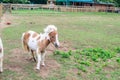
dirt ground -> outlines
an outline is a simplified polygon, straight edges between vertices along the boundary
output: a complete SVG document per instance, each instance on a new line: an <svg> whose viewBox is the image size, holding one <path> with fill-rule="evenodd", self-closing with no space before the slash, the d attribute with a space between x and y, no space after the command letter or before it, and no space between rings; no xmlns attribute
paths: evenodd
<svg viewBox="0 0 120 80"><path fill-rule="evenodd" d="M4 13L0 20L0 29L7 27L9 26L7 25L10 25L13 19L13 15L12 17L11 15L6 13L5 15Z"/></svg>
<svg viewBox="0 0 120 80"><path fill-rule="evenodd" d="M8 55L4 56L5 59L3 60L9 59L9 62L13 63L10 65L11 64L6 64L5 62L4 66L4 70L9 70L14 71L20 73L24 73L23 65L27 65L27 63L35 63L33 67L33 69L35 68L36 64L34 61L29 60L30 55L29 58L28 56L24 56L27 55L28 55L30 54L25 53L22 48L16 48L10 51L10 55ZM42 65L40 72L39 73L42 78L46 78L49 74L51 70L56 70L60 68L60 64L55 60L48 56L52 55L53 51L57 49L51 44L50 44L47 49L47 53L49 54L46 55L45 62L46 66L43 67ZM9 14L5 14L1 17L0 26L0 33L2 29L8 27L10 27L10 25L13 25L14 16L13 16ZM70 46L71 45L67 43L69 42L62 42L59 44L61 44L60 48L57 50L61 50L66 51L71 49Z"/></svg>

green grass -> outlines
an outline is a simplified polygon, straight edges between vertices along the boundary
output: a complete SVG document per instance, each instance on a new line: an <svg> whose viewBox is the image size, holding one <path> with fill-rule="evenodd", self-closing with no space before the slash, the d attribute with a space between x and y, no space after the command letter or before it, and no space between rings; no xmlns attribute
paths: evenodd
<svg viewBox="0 0 120 80"><path fill-rule="evenodd" d="M120 76L120 53L119 55L120 49L120 20L120 16L119 14L111 13L97 13L89 12L91 13L83 12L74 13L72 12L70 13L66 12L57 12L49 10L14 10L11 15L13 16L12 25L9 26L11 27L4 28L1 32L2 37L4 45L5 52L4 67L4 71L0 76L3 80L56 80L71 80L69 79L78 80L118 80L120 79L119 74ZM24 54L22 50L21 41L21 37L22 33L28 30L33 30L39 33L42 32L45 27L50 24L53 24L58 27L59 39L61 43L66 42L65 44L67 44L69 48L70 47L76 51L69 50L65 52L61 50L60 54L59 52L54 55L47 55L51 58L54 59L60 64L60 68L55 70L56 69L49 69L49 73L47 77L43 78L39 72L35 72L34 68L36 65L36 63L25 60L27 57L28 59L28 54ZM94 49L97 49L98 53L100 52L99 49L105 50L102 52L105 53L104 56L109 55L107 59L106 60L102 60L102 58L98 58L98 55L94 55ZM86 52L85 54L80 53L83 49L84 50L91 54L88 57ZM111 57L112 53L110 52L115 52L115 55ZM63 43L63 47L68 48L64 45ZM92 51L88 50L92 48ZM99 61L94 61L96 59ZM18 68L18 70L15 69Z"/></svg>

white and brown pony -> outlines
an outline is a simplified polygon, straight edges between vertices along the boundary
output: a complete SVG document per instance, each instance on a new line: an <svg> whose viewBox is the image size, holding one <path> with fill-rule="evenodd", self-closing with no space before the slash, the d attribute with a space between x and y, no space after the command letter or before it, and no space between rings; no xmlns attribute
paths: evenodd
<svg viewBox="0 0 120 80"><path fill-rule="evenodd" d="M36 53L37 60L37 64L36 69L40 70L40 65L41 63L44 67L45 63L44 65L44 60L46 52L46 50L47 46L51 43L53 43L55 47L59 47L59 43L58 36L57 28L53 25L49 25L44 29L44 33L43 34L39 34L33 31L31 31L31 30L24 33L23 32L22 39L23 47L25 50L26 51L31 52L34 60L36 61L34 53Z"/></svg>
<svg viewBox="0 0 120 80"><path fill-rule="evenodd" d="M0 39L0 72L3 72L3 54L4 56L3 49L3 44L1 38Z"/></svg>

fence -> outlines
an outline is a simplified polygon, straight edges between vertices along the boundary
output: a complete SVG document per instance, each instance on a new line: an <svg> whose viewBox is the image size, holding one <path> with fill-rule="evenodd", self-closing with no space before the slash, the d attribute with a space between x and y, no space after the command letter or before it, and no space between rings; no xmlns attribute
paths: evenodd
<svg viewBox="0 0 120 80"><path fill-rule="evenodd" d="M11 14L12 9L11 4L2 4L3 6L3 13L10 12Z"/></svg>
<svg viewBox="0 0 120 80"><path fill-rule="evenodd" d="M83 6L85 7L80 7L76 6L78 7L60 7L60 11L67 12L98 12L100 10L97 8L93 7L89 7Z"/></svg>
<svg viewBox="0 0 120 80"><path fill-rule="evenodd" d="M107 12L105 11L114 12L115 11L115 7L102 7L98 6L100 7L96 6L66 6L52 5L52 6L48 4L47 5L39 4L3 4L4 8L4 12L7 11L11 12L12 10L25 9L33 10L34 9L50 9L54 11L69 12Z"/></svg>
<svg viewBox="0 0 120 80"><path fill-rule="evenodd" d="M115 7L111 7L97 6L68 6L70 7L61 6L60 9L62 11L67 12L65 11L70 12L104 12L108 11L113 12L115 11Z"/></svg>

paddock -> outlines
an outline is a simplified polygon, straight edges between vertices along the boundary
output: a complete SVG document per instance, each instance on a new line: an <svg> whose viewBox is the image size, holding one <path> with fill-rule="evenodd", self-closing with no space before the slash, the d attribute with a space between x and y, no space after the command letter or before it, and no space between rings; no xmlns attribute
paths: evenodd
<svg viewBox="0 0 120 80"><path fill-rule="evenodd" d="M120 39L119 35L120 27L119 28L120 15L115 13L97 12L67 12L55 11L47 9L35 9L31 10L27 9L19 9L15 10L12 10L12 13L7 13L5 16L6 19L11 21L11 25L6 25L6 27L1 29L0 31L4 45L4 72L0 75L0 79L5 80L36 80L40 79L47 80L77 80L84 79L82 80L106 79L104 80L110 79L119 80L120 70L119 61L120 54L119 56ZM43 29L49 24L53 24L57 26L59 35L60 48L56 49L52 44L46 49L47 51L45 63L47 65L44 67L41 66L41 70L40 71L36 71L36 64L33 60L29 60L30 55L27 54L29 53L24 52L21 43L21 34L26 31L28 30L32 30L39 33L43 33ZM93 54L92 50L93 50L98 53L98 50L102 51L103 53L107 53L111 52L115 56L106 60L100 59L97 55L93 57L86 54L86 55L80 52L82 50L85 52L90 52L91 50L91 54ZM53 52L56 51L59 50L57 55ZM95 60L97 56L98 60Z"/></svg>

